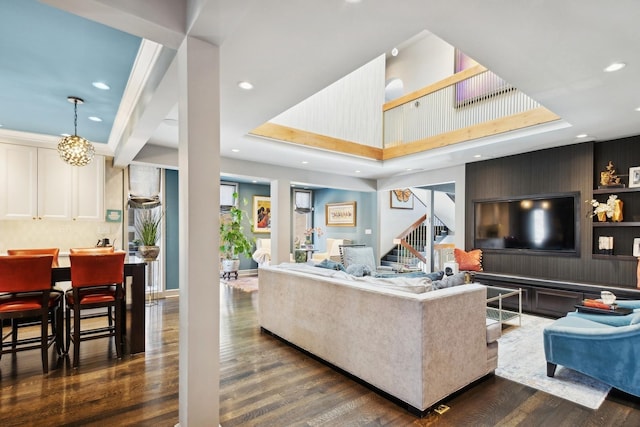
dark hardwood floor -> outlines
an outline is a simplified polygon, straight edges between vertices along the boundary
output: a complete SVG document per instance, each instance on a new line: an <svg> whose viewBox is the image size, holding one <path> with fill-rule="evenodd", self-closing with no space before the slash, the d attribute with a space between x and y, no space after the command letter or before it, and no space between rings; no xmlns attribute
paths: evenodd
<svg viewBox="0 0 640 427"><path fill-rule="evenodd" d="M248 293L222 285L221 289L220 402L220 423L224 426L471 426L640 426L640 399L612 391L599 410L594 411L493 375L445 401L450 409L441 415L434 412L421 419L365 387L267 334L261 333L257 323L258 292ZM69 359L55 360L52 350L51 373L42 376L39 351L22 352L15 357L6 354L0 361L0 426L174 426L178 420L178 299L169 299L147 308L147 353L117 361L113 345L108 350L106 340L82 342L80 368L72 370Z"/></svg>

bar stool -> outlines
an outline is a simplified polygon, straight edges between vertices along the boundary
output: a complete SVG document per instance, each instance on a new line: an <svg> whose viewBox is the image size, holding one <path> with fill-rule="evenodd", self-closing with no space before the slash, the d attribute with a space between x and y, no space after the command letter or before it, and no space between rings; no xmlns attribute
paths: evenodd
<svg viewBox="0 0 640 427"><path fill-rule="evenodd" d="M74 346L73 367L78 367L80 342L90 340L107 337L115 337L117 358L122 358L122 335L124 312L124 292L123 288L125 251L98 254L84 253L80 254L70 253L71 275L71 289L66 292L66 324L67 328L66 337L67 349L73 341ZM81 311L86 310L104 307L115 312L113 319L115 326L111 320L108 326L84 330L81 329ZM73 328L71 328L71 311L73 311Z"/></svg>
<svg viewBox="0 0 640 427"><path fill-rule="evenodd" d="M2 340L0 355L27 350L40 348L42 361L43 373L48 373L48 348L55 343L59 355L62 349L62 327L61 294L52 291L51 286L53 255L33 255L31 256L0 256L0 333ZM10 335L5 336L2 331L2 320L7 319L15 320L26 318L37 319L41 327L40 337L17 340L12 334L12 342L5 344L4 340ZM52 317L52 336L48 335L48 321L50 313Z"/></svg>
<svg viewBox="0 0 640 427"><path fill-rule="evenodd" d="M6 253L10 256L39 255L53 255L52 267L55 268L59 266L58 258L59 256L59 248L21 248L19 249L8 249ZM12 327L13 341L16 341L18 336L18 329L21 327L31 326L38 323L39 319L12 319ZM55 322L55 318L52 314L50 318L52 329L52 335L56 327ZM62 293L58 290L53 289L52 292L57 292L61 297ZM62 335L60 338L60 345L62 343ZM63 351L62 344L59 351ZM62 314L62 307L60 310L60 314Z"/></svg>

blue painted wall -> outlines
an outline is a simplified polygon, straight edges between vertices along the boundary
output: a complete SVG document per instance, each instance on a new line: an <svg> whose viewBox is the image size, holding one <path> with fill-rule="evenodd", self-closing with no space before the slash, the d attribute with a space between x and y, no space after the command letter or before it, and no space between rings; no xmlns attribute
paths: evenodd
<svg viewBox="0 0 640 427"><path fill-rule="evenodd" d="M326 238L349 239L354 243L367 245L373 247L377 254L377 193L373 192L362 192L331 189L320 189L313 191L314 197L314 212L313 219L314 227L321 227L325 233L320 237L315 239L314 244L320 251L326 250ZM356 227L344 227L326 226L325 215L325 205L328 203L351 202L356 201ZM365 234L365 229L371 229L373 234Z"/></svg>
<svg viewBox="0 0 640 427"><path fill-rule="evenodd" d="M178 171L172 170L165 170L165 198L164 202L165 218L165 288L168 290L175 290L179 289L179 234L178 183Z"/></svg>

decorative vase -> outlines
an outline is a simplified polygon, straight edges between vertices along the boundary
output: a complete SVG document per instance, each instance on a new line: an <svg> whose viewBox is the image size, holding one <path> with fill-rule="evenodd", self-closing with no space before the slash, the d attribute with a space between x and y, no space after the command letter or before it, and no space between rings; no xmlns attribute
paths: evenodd
<svg viewBox="0 0 640 427"><path fill-rule="evenodd" d="M622 222L623 220L623 214L622 210L623 208L623 203L620 199L616 199L614 205L614 209L612 217L612 221L615 222Z"/></svg>
<svg viewBox="0 0 640 427"><path fill-rule="evenodd" d="M606 213L604 212L599 212L597 215L598 221L602 222L606 222L607 220Z"/></svg>
<svg viewBox="0 0 640 427"><path fill-rule="evenodd" d="M146 261L155 261L159 254L160 248L159 246L155 246L139 245L137 252L139 257Z"/></svg>

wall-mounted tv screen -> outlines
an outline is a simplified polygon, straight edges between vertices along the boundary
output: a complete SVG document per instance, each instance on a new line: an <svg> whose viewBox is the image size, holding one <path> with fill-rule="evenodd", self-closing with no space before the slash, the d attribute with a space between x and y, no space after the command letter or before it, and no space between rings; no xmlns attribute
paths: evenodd
<svg viewBox="0 0 640 427"><path fill-rule="evenodd" d="M524 196L505 199L481 200L474 201L474 247L488 250L507 251L518 251L550 253L579 256L579 192L570 193Z"/></svg>

